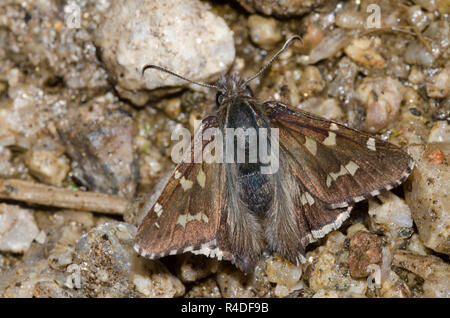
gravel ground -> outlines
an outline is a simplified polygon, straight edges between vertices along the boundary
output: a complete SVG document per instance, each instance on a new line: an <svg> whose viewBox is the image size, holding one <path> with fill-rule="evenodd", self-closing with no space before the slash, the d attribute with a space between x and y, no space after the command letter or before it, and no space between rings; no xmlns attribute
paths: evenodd
<svg viewBox="0 0 450 318"><path fill-rule="evenodd" d="M257 0L217 1L86 0L74 1L3 0L0 6L0 297L450 297L450 218L449 214L450 96L450 6L448 0L370 1ZM415 160L415 169L402 186L357 205L343 226L307 248L306 264L296 267L276 254L263 259L252 274L244 275L229 263L191 254L169 256L156 261L145 260L133 251L133 241L142 213L159 192L168 174L175 166L171 159L171 132L179 126L193 130L195 121L204 117L215 107L214 92L153 70L141 75L142 67L149 63L161 65L197 81L212 82L228 70L250 78L289 36L294 33L301 35L305 45L293 44L252 87L261 101L276 100L374 134L407 150ZM49 199L35 188L20 194L7 181L18 179L62 190ZM79 204L87 191L105 194ZM96 213L100 206L113 208L117 215Z"/></svg>

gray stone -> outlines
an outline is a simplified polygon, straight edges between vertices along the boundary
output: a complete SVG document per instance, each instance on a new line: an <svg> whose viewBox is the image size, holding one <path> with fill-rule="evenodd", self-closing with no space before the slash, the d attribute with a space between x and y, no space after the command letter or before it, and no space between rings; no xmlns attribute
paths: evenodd
<svg viewBox="0 0 450 318"><path fill-rule="evenodd" d="M185 288L179 279L172 275L160 261L150 261L138 256L133 247L136 228L130 224L116 222L118 223L103 223L79 238L75 253L76 257L74 263L79 267L80 277L80 287L84 294L90 297L170 297L180 296L185 293Z"/></svg>
<svg viewBox="0 0 450 318"><path fill-rule="evenodd" d="M235 51L232 33L222 18L216 16L208 9L207 5L196 0L192 1L171 0L167 1L139 0L131 0L123 3L117 0L106 14L104 22L96 34L96 43L101 49L101 57L108 71L116 82L116 88L121 96L129 99L137 105L143 105L151 97L158 97L164 94L164 91L149 93L145 90L154 90L160 88L171 88L187 84L183 80L155 70L147 70L143 78L141 72L143 67L147 64L152 64L164 67L190 79L201 81L206 81L217 78L219 74L225 72L234 60Z"/></svg>
<svg viewBox="0 0 450 318"><path fill-rule="evenodd" d="M239 3L248 11L252 13L257 12L267 15L273 15L281 17L286 17L305 14L305 13L309 12L315 8L320 6L326 2L325 0L275 0L277 1L269 0L238 0Z"/></svg>
<svg viewBox="0 0 450 318"><path fill-rule="evenodd" d="M4 252L23 253L27 251L33 240L39 234L39 230L34 219L33 212L29 210L23 209L18 206L6 204L0 204L0 251Z"/></svg>
<svg viewBox="0 0 450 318"><path fill-rule="evenodd" d="M412 212L412 217L417 227L420 238L426 247L430 248L437 252L450 254L450 218L449 214L450 200L448 193L448 189L450 189L450 171L447 159L440 163L433 162L429 157L430 153L435 149L439 149L447 158L450 154L450 144L443 142L441 143L431 143L425 148L420 145L409 146L409 150L415 161L415 167L405 187L405 199Z"/></svg>

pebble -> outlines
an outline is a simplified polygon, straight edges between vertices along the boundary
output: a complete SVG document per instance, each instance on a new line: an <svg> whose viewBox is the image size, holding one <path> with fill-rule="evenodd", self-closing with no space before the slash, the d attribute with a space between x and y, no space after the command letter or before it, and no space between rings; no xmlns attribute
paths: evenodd
<svg viewBox="0 0 450 318"><path fill-rule="evenodd" d="M91 190L105 193L114 194L127 198L134 198L138 177L137 164L134 154L134 146L135 142L133 120L130 115L115 105L109 103L109 96L103 98L98 98L90 101L85 105L72 110L58 123L58 131L61 141L65 145L67 153L72 160L72 170L76 179Z"/></svg>
<svg viewBox="0 0 450 318"><path fill-rule="evenodd" d="M272 18L268 18L258 15L251 15L248 19L248 23L250 31L250 36L252 41L257 45L262 48L267 50L273 48L282 38L281 30L279 24L279 22Z"/></svg>
<svg viewBox="0 0 450 318"><path fill-rule="evenodd" d="M450 298L450 265L439 258L432 255L422 256L409 251L397 250L393 258L393 265L404 268L418 275L424 280L423 289L423 297L440 298Z"/></svg>
<svg viewBox="0 0 450 318"><path fill-rule="evenodd" d="M299 90L302 95L306 97L314 96L319 93L324 89L325 85L324 81L318 68L314 66L307 66L301 76L299 84L300 84Z"/></svg>
<svg viewBox="0 0 450 318"><path fill-rule="evenodd" d="M409 82L415 84L422 84L425 80L425 76L419 66L413 65L411 68L410 75L409 73L408 80Z"/></svg>
<svg viewBox="0 0 450 318"><path fill-rule="evenodd" d="M293 16L302 15L313 10L313 9L322 5L327 2L324 0L316 0L311 3L310 1L298 0L238 0L239 3L248 11L252 13L259 12L265 15L271 16L272 15L282 17L289 17Z"/></svg>
<svg viewBox="0 0 450 318"><path fill-rule="evenodd" d="M370 217L369 222L372 228L385 234L391 246L398 247L402 245L406 239L407 239L413 234L413 221L410 208L405 202L405 201L394 194L390 192L385 192L377 197L382 203L378 203L377 199L369 199L369 209L368 213Z"/></svg>
<svg viewBox="0 0 450 318"><path fill-rule="evenodd" d="M366 130L373 133L378 132L386 128L398 118L400 108L405 88L398 80L390 77L366 77L358 87L357 92L359 98L363 103L366 108Z"/></svg>
<svg viewBox="0 0 450 318"><path fill-rule="evenodd" d="M442 98L450 96L450 66L443 69L436 74L426 79L426 91L428 96L434 98Z"/></svg>
<svg viewBox="0 0 450 318"><path fill-rule="evenodd" d="M381 39L377 37L369 39L365 38L358 38L353 40L344 50L345 52L353 61L366 67L370 67L381 68L385 67L385 61L383 57L377 51L381 45Z"/></svg>
<svg viewBox="0 0 450 318"><path fill-rule="evenodd" d="M57 142L49 138L41 138L26 154L25 162L30 171L30 173L44 183L56 186L61 186L62 182L65 180L67 175L70 170L69 160L64 154L64 147Z"/></svg>
<svg viewBox="0 0 450 318"><path fill-rule="evenodd" d="M450 143L450 126L447 121L439 121L435 122L430 131L428 138L428 143Z"/></svg>
<svg viewBox="0 0 450 318"><path fill-rule="evenodd" d="M342 28L355 29L360 29L364 26L365 18L362 12L354 10L344 9L336 14L336 19L335 23L338 27Z"/></svg>
<svg viewBox="0 0 450 318"><path fill-rule="evenodd" d="M268 280L272 283L277 284L275 290L275 295L278 297L285 297L294 291L303 287L300 280L302 275L302 268L294 265L288 261L282 258L278 255L269 257L266 261L266 272Z"/></svg>
<svg viewBox="0 0 450 318"><path fill-rule="evenodd" d="M32 242L38 235L40 231L35 221L32 211L15 205L1 203L0 206L0 251L5 252L18 253L23 254L29 249Z"/></svg>
<svg viewBox="0 0 450 318"><path fill-rule="evenodd" d="M317 293L321 290L334 291L338 291L349 294L364 296L368 285L364 279L355 279L351 277L348 265L348 249L344 248L346 237L341 232L333 231L326 236L325 244L306 254L307 263L303 264L303 270L305 277L309 284L309 287Z"/></svg>
<svg viewBox="0 0 450 318"><path fill-rule="evenodd" d="M179 277L183 283L190 283L198 281L204 278L216 273L218 269L219 262L214 258L210 258L200 255L198 256L191 253L187 253L180 256L181 260L178 265L179 265L179 269L177 273L177 277Z"/></svg>
<svg viewBox="0 0 450 318"><path fill-rule="evenodd" d="M257 265L254 272L247 275L239 271L236 271L234 267L228 264L225 264L218 272L216 276L216 280L221 292L222 296L226 298L243 298L266 297L273 294L272 287L264 271L264 264Z"/></svg>
<svg viewBox="0 0 450 318"><path fill-rule="evenodd" d="M190 290L189 290L185 296L187 298L218 298L222 297L220 290L215 279L213 278L207 278L196 285Z"/></svg>
<svg viewBox="0 0 450 318"><path fill-rule="evenodd" d="M382 260L382 249L383 243L381 237L366 231L357 231L351 238L349 247L350 251L348 259L350 274L353 278L363 278L369 275L367 268L370 264L376 264L381 266Z"/></svg>
<svg viewBox="0 0 450 318"><path fill-rule="evenodd" d="M93 297L170 297L182 296L185 292L185 288L179 279L172 275L160 261L150 261L138 256L133 249L136 227L126 223L115 222L102 224L81 236L76 247L74 263L81 267L81 287L86 296Z"/></svg>
<svg viewBox="0 0 450 318"><path fill-rule="evenodd" d="M227 70L233 61L235 54L233 35L223 19L213 14L205 3L195 0L191 1L173 0L168 1L130 0L125 3L114 2L106 14L104 21L97 30L95 42L101 49L101 58L109 73L116 82L116 88L121 96L128 99L138 106L144 105L151 96L160 97L168 92L173 91L173 87L187 84L185 81L156 70L147 70L142 78L141 70L144 66L151 63L168 69L193 80L202 81L208 81L214 79ZM161 88L169 88L152 94L146 90L154 90Z"/></svg>
<svg viewBox="0 0 450 318"><path fill-rule="evenodd" d="M439 149L444 153L447 158L450 154L450 145L447 141L440 143L431 143L425 148L420 145L412 145L408 148L415 161L415 167L405 187L405 196L406 202L411 210L412 217L417 227L418 233L421 240L425 246L437 252L444 253L450 255L450 219L449 212L450 200L448 194L448 189L450 189L450 171L447 160L441 163L436 163L430 160L429 155L434 149Z"/></svg>

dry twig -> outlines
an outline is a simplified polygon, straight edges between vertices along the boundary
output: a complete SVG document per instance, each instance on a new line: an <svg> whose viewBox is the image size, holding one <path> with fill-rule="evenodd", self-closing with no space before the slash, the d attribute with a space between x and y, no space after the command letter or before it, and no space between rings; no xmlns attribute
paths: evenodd
<svg viewBox="0 0 450 318"><path fill-rule="evenodd" d="M102 213L119 215L123 215L130 205L128 200L116 196L93 192L86 192L54 187L22 180L12 179L0 179L0 199L18 201L30 204L34 204L53 207Z"/></svg>

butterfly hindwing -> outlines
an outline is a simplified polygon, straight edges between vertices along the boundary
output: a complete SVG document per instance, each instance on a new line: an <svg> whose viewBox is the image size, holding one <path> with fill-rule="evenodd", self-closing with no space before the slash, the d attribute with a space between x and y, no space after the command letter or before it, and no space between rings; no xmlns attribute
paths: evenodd
<svg viewBox="0 0 450 318"><path fill-rule="evenodd" d="M293 263L299 265L305 262L305 252L306 246L322 237L332 230L336 229L349 217L352 206L340 209L332 209L327 207L322 201L310 194L303 184L301 179L296 178L297 162L291 159L285 151L280 150L280 168L277 174L276 194L273 205L269 212L265 221L265 237L268 244L269 250L276 252Z"/></svg>
<svg viewBox="0 0 450 318"><path fill-rule="evenodd" d="M191 252L197 254L202 254L220 259L231 259L231 255L227 248L228 244L223 242L219 234L223 229L222 223L225 219L222 214L224 186L224 171L221 163L207 163L197 159L202 156L202 152L208 141L201 142L203 133L206 129L218 127L216 117L210 116L203 121L197 132L191 145L191 152L186 154L192 160L184 160L177 165L158 199L143 220L138 230L135 249L146 258L154 259L169 255ZM202 142L203 146L193 146L197 143Z"/></svg>
<svg viewBox="0 0 450 318"><path fill-rule="evenodd" d="M389 190L403 182L411 172L413 165L413 160L401 148L362 132L351 129L340 124L317 117L301 110L293 109L277 102L268 102L263 104L264 110L271 121L272 127L279 128L280 150L289 155L289 160L296 163L295 176L302 182L309 194L319 199L330 208L343 208L352 204L377 195L384 190Z"/></svg>

